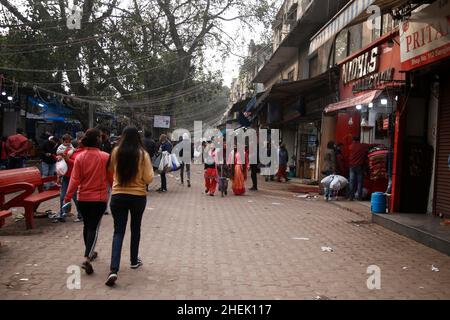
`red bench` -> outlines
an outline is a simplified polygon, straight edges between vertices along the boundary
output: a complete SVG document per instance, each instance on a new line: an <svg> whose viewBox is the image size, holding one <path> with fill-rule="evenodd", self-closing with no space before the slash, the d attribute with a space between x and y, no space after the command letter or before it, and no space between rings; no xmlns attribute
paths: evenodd
<svg viewBox="0 0 450 320"><path fill-rule="evenodd" d="M0 171L0 210L7 210L14 207L23 207L25 211L26 228L31 230L34 226L34 213L41 203L51 199L59 197L60 193L59 189L44 191L44 183L56 181L56 177L41 177L40 171L34 167L29 168L5 170ZM5 201L5 196L9 194L14 194L17 193L21 193L6 202Z"/></svg>
<svg viewBox="0 0 450 320"><path fill-rule="evenodd" d="M5 223L5 218L6 218L12 215L11 211L9 210L3 210L1 211L0 212L0 229Z"/></svg>

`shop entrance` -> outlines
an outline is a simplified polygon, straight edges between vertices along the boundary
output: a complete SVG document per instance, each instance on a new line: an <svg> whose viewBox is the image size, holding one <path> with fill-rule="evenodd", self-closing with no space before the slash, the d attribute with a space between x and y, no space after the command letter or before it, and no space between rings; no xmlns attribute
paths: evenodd
<svg viewBox="0 0 450 320"><path fill-rule="evenodd" d="M402 170L401 196L400 211L407 213L419 213L423 214L427 213L429 195L434 157L434 151L428 140L428 131L432 130L429 126L428 119L430 115L430 109L429 105L430 97L430 82L424 78L413 90L414 94L408 99L406 118L405 136L403 153Z"/></svg>
<svg viewBox="0 0 450 320"><path fill-rule="evenodd" d="M440 85L439 108L437 155L436 161L435 190L435 214L449 218L450 216L450 151L450 94L449 90L450 86L450 78L447 72L441 79Z"/></svg>
<svg viewBox="0 0 450 320"><path fill-rule="evenodd" d="M299 125L298 138L298 168L297 173L300 178L313 180L316 179L317 158L318 150L318 132L319 130L313 122L308 123L302 123Z"/></svg>

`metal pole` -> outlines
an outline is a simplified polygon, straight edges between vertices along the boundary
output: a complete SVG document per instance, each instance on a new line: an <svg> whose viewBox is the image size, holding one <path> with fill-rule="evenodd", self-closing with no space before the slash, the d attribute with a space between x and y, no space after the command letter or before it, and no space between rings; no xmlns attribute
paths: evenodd
<svg viewBox="0 0 450 320"><path fill-rule="evenodd" d="M89 105L89 128L93 128L94 126L94 106L91 102Z"/></svg>

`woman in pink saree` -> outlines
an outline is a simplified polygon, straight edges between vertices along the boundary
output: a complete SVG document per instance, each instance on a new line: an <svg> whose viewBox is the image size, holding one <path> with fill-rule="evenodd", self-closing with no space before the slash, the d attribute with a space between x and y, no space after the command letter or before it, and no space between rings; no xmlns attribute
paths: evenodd
<svg viewBox="0 0 450 320"><path fill-rule="evenodd" d="M235 195L241 195L245 194L245 173L244 175L245 165L244 161L242 158L236 147L230 154L228 160L228 164L230 165L231 169L232 190ZM234 158L234 162L232 161Z"/></svg>

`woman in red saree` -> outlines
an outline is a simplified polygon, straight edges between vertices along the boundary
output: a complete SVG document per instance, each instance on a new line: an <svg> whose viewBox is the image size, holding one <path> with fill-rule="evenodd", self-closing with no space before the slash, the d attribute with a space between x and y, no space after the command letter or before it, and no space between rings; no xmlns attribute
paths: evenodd
<svg viewBox="0 0 450 320"><path fill-rule="evenodd" d="M245 164L240 154L236 147L232 153L231 151L228 161L231 167L231 172L232 188L234 195L241 195L245 194L245 177L244 172ZM230 161L234 158L234 162Z"/></svg>
<svg viewBox="0 0 450 320"><path fill-rule="evenodd" d="M205 193L209 194L210 196L214 196L216 189L218 176L217 178L216 160L217 162L215 148L211 143L207 148L206 151L208 156L205 160L205 171L204 175L205 181Z"/></svg>

